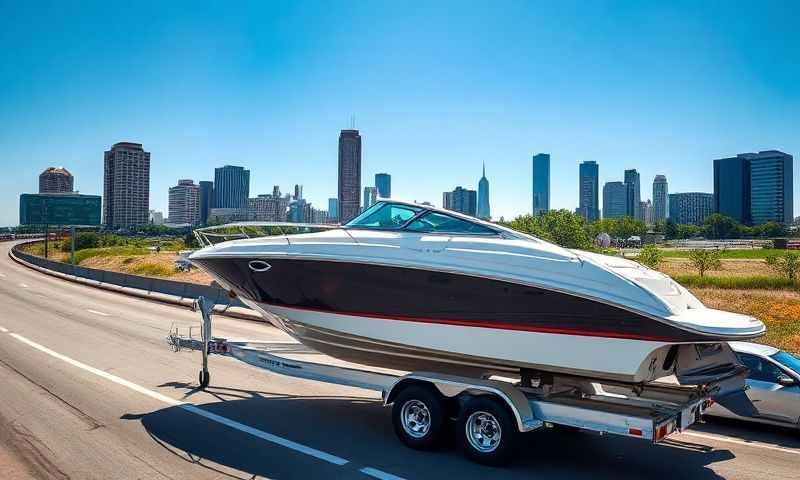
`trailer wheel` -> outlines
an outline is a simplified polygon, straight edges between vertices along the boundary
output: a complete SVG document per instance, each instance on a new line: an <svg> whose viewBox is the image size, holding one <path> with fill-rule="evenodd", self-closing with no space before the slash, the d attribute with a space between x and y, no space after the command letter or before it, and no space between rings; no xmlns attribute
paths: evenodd
<svg viewBox="0 0 800 480"><path fill-rule="evenodd" d="M410 385L398 393L393 405L392 416L395 433L404 444L411 448L421 450L430 450L436 448L442 439L445 423L445 410L441 397L430 388L419 385Z"/></svg>
<svg viewBox="0 0 800 480"><path fill-rule="evenodd" d="M205 389L209 385L210 379L210 373L207 371L201 370L199 373L199 381L200 387L201 389Z"/></svg>
<svg viewBox="0 0 800 480"><path fill-rule="evenodd" d="M474 397L467 401L459 417L458 424L459 439L465 454L469 459L481 464L493 466L500 466L509 463L517 453L519 433L517 424L513 416L506 406L498 400L489 396L484 395Z"/></svg>

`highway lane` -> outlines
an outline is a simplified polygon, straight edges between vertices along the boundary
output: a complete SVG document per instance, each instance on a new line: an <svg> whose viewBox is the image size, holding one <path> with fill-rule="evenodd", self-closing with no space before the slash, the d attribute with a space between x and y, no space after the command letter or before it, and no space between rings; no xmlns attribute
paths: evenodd
<svg viewBox="0 0 800 480"><path fill-rule="evenodd" d="M547 431L527 435L524 456L512 467L501 471L470 464L451 445L436 453L410 451L397 442L392 431L388 412L372 392L267 374L227 358L211 358L212 387L206 392L196 390L199 353L170 353L163 340L171 323L196 324L199 316L185 309L91 288L47 276L13 263L6 254L10 244L0 244L0 441L0 470L3 478L375 478L485 477L526 478L534 475L547 478L793 478L800 458L800 435L794 432L761 427L751 428L728 422L702 425L690 433L679 435L668 445L653 446L640 441L573 432ZM215 335L289 342L286 336L265 324L217 316Z"/></svg>

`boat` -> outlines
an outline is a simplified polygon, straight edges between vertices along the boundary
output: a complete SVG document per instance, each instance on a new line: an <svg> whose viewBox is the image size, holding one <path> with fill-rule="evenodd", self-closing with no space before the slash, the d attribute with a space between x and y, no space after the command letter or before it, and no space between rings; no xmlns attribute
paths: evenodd
<svg viewBox="0 0 800 480"><path fill-rule="evenodd" d="M563 248L538 238L490 222L427 205L383 199L346 224L311 233L244 238L208 245L190 255L190 261L210 274L222 286L277 327L314 350L352 363L408 371L425 371L481 377L497 374L515 378L541 372L636 384L672 379L680 384L697 385L742 372L727 342L753 339L766 333L764 323L752 317L708 308L682 286L664 274L623 258Z"/></svg>

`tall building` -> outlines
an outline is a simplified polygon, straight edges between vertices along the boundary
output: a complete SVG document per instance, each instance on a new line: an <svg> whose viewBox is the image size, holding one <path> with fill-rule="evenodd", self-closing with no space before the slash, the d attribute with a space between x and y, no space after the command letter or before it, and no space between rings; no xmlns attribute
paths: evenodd
<svg viewBox="0 0 800 480"><path fill-rule="evenodd" d="M617 181L605 183L603 191L603 210L602 214L603 218L624 218L627 214L627 190L626 185L622 182Z"/></svg>
<svg viewBox="0 0 800 480"><path fill-rule="evenodd" d="M339 220L343 225L360 213L361 177L361 153L362 141L358 130L349 129L341 131L339 138L338 161L338 193Z"/></svg>
<svg viewBox="0 0 800 480"><path fill-rule="evenodd" d="M532 156L532 163L533 205L532 211L534 215L548 211L550 203L550 154L541 153Z"/></svg>
<svg viewBox="0 0 800 480"><path fill-rule="evenodd" d="M295 223L311 223L311 205L301 198L293 199L289 204L289 207L287 221Z"/></svg>
<svg viewBox="0 0 800 480"><path fill-rule="evenodd" d="M475 217L477 212L477 191L465 189L458 185L452 192L443 192L443 208L466 214Z"/></svg>
<svg viewBox="0 0 800 480"><path fill-rule="evenodd" d="M214 189L214 185L213 181L199 181L199 193L200 197L199 204L200 215L199 222L202 225L207 225L211 209L214 207L213 201Z"/></svg>
<svg viewBox="0 0 800 480"><path fill-rule="evenodd" d="M477 216L482 219L487 220L491 219L490 204L489 198L490 194L489 186L489 182L485 175L485 164L484 162L482 176L478 184L478 195Z"/></svg>
<svg viewBox="0 0 800 480"><path fill-rule="evenodd" d="M769 222L775 222L789 224L793 222L793 156L775 150L759 152L750 158L750 211L752 224L758 225Z"/></svg>
<svg viewBox="0 0 800 480"><path fill-rule="evenodd" d="M743 153L733 157L714 160L714 212L732 217L741 223L758 225L770 221L791 223L793 214L793 156L773 149L756 153Z"/></svg>
<svg viewBox="0 0 800 480"><path fill-rule="evenodd" d="M640 176L636 169L632 169L624 171L624 182L626 189L626 216L628 216L636 219L640 218L640 204L641 200L640 189Z"/></svg>
<svg viewBox="0 0 800 480"><path fill-rule="evenodd" d="M295 184L294 189L294 194L293 198L294 200L298 200L303 198L303 186L301 185Z"/></svg>
<svg viewBox="0 0 800 480"><path fill-rule="evenodd" d="M201 218L200 211L200 186L195 184L192 179L180 179L177 186L169 187L168 212L168 218L170 223L177 224L188 224L195 225L199 223Z"/></svg>
<svg viewBox="0 0 800 480"><path fill-rule="evenodd" d="M283 222L287 221L287 213L289 206L290 199L280 195L280 190L275 187L272 195L268 194L259 195L255 198L248 199L247 219L251 221L270 222Z"/></svg>
<svg viewBox="0 0 800 480"><path fill-rule="evenodd" d="M215 169L214 192L214 208L232 209L231 208L245 209L248 205L250 172L243 167L237 166L226 165Z"/></svg>
<svg viewBox="0 0 800 480"><path fill-rule="evenodd" d="M166 222L164 222L163 212L154 210L150 210L149 213L149 223L153 225L162 225Z"/></svg>
<svg viewBox="0 0 800 480"><path fill-rule="evenodd" d="M104 153L104 172L103 223L110 227L120 227L124 228L147 224L149 219L149 199L150 153L143 150L142 144L127 142L121 142L113 145L110 150Z"/></svg>
<svg viewBox="0 0 800 480"><path fill-rule="evenodd" d="M669 194L669 216L672 221L679 224L687 224L702 225L707 216L714 212L714 197L712 193L691 192L689 193L679 193Z"/></svg>
<svg viewBox="0 0 800 480"><path fill-rule="evenodd" d="M365 210L371 206L376 203L378 195L376 187L366 186L368 187L364 187L363 197L363 203L362 210Z"/></svg>
<svg viewBox="0 0 800 480"><path fill-rule="evenodd" d="M383 198L391 198L391 176L386 173L379 173L375 175L375 186L377 189L377 193L378 197Z"/></svg>
<svg viewBox="0 0 800 480"><path fill-rule="evenodd" d="M654 224L654 210L653 205L649 199L645 201L640 202L639 215L638 220L642 221L645 225L650 226Z"/></svg>
<svg viewBox="0 0 800 480"><path fill-rule="evenodd" d="M653 182L652 192L653 204L653 222L655 222L666 219L668 211L667 207L668 191L668 185L666 177L663 175L656 175Z"/></svg>
<svg viewBox="0 0 800 480"><path fill-rule="evenodd" d="M69 171L62 167L49 167L42 172L39 176L39 193L70 193L74 191L74 177Z"/></svg>
<svg viewBox="0 0 800 480"><path fill-rule="evenodd" d="M338 198L328 198L328 220L335 223L338 222L338 210L339 212L338 203Z"/></svg>
<svg viewBox="0 0 800 480"><path fill-rule="evenodd" d="M599 207L599 165L594 161L584 161L579 166L579 205L577 211L587 222L594 222L600 218Z"/></svg>

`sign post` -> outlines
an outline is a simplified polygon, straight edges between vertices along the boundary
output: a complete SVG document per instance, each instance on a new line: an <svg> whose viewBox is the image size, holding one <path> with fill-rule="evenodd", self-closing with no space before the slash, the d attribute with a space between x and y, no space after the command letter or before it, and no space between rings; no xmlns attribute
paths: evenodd
<svg viewBox="0 0 800 480"><path fill-rule="evenodd" d="M72 225L70 234L71 238L71 258L70 262L73 266L75 263L75 242L76 230L74 225L73 227Z"/></svg>

